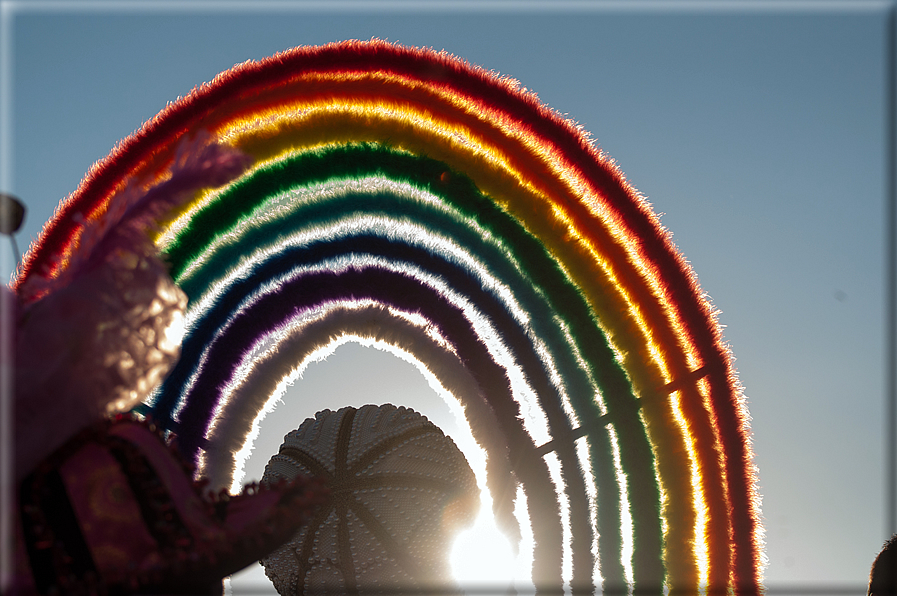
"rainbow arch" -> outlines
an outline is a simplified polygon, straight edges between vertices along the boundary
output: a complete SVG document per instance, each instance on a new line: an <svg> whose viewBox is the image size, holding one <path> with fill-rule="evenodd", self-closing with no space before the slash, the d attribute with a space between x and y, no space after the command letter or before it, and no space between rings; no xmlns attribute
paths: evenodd
<svg viewBox="0 0 897 596"><path fill-rule="evenodd" d="M569 584L574 591L653 590L755 593L761 591L762 535L747 409L718 325L695 277L646 203L578 126L558 116L517 85L448 55L374 40L297 49L237 66L173 103L99 162L61 206L25 259L13 286L29 300L29 289L60 276L77 250L81 227L114 207L130 187L151 188L164 182L181 141L196 136L237 148L255 158L257 164L235 182L200 194L166 222L155 240L190 303L181 359L146 409L179 435L181 446L215 476L234 474L234 453L246 440L278 383L317 350L348 334L384 342L410 354L462 403L473 435L488 454L487 477L497 519L514 534L513 498L519 484L528 503L535 542L533 578L537 586L562 586L565 557L573 564Z"/></svg>

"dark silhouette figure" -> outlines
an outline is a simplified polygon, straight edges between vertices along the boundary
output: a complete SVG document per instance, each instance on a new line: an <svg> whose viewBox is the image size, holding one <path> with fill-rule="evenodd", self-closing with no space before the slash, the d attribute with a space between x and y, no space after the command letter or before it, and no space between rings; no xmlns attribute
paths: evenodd
<svg viewBox="0 0 897 596"><path fill-rule="evenodd" d="M869 587L867 592L867 596L897 596L897 533L885 543L883 548L876 558L871 568Z"/></svg>

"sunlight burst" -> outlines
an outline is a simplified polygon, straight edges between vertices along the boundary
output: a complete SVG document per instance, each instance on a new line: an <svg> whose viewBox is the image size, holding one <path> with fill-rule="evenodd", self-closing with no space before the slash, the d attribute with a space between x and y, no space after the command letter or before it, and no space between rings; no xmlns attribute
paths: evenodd
<svg viewBox="0 0 897 596"><path fill-rule="evenodd" d="M451 553L451 564L453 576L467 594L472 594L471 589L481 588L486 589L501 589L511 585L514 578L514 557L510 543L497 527L491 513L491 508L481 507L481 512L473 526L458 534Z"/></svg>

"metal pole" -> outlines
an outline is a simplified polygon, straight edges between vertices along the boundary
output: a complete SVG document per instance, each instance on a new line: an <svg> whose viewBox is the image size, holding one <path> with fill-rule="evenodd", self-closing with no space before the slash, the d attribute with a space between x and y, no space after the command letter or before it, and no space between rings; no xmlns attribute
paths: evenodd
<svg viewBox="0 0 897 596"><path fill-rule="evenodd" d="M897 102L895 84L895 63L897 53L897 3L891 3L887 16L886 31L885 82L886 134L887 138L885 171L886 179L886 246L887 254L885 258L886 274L886 311L885 315L886 333L886 379L885 394L886 408L885 448L886 484L886 539L897 532L897 161Z"/></svg>

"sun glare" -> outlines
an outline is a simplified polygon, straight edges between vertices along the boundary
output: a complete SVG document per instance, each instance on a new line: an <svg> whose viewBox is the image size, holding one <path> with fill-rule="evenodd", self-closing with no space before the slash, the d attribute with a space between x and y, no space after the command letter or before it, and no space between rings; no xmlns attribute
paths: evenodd
<svg viewBox="0 0 897 596"><path fill-rule="evenodd" d="M496 526L490 508L481 508L481 512L473 526L458 534L451 553L451 565L454 578L467 595L476 594L478 588L492 592L510 586L514 579L514 557L511 545L507 539Z"/></svg>

